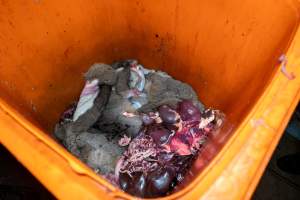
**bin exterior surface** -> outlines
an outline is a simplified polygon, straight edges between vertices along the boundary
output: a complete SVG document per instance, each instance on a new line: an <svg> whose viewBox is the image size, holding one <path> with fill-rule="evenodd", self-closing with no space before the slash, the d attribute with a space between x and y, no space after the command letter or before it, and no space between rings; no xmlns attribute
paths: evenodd
<svg viewBox="0 0 300 200"><path fill-rule="evenodd" d="M298 28L300 9L299 0L285 0L281 1L269 0L258 1L250 0L216 0L160 1L146 0L142 1L118 0L103 1L83 0L31 0L1 0L0 8L0 142L52 193L59 199L133 199L135 198L117 189L78 160L52 138L53 128L63 110L73 101L77 99L84 82L82 75L94 62L112 62L120 59L137 58L143 65L166 71L176 78L192 85L206 106L223 110L227 117L223 129L209 139L201 155L196 161L190 172L196 175L188 177L183 187L164 199L250 199L253 192L267 164L300 97L300 33ZM287 61L286 65L277 61L281 55L286 55Z"/></svg>

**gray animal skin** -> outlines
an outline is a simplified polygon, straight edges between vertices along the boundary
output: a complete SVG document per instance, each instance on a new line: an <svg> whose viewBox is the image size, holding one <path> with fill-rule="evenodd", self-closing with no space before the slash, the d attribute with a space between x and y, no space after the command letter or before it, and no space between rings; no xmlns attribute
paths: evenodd
<svg viewBox="0 0 300 200"><path fill-rule="evenodd" d="M142 70L147 71L144 89L141 96L134 96L128 84L130 77L130 64L138 61L132 60L127 60L115 63L111 66L106 64L93 64L85 75L85 79L90 81L97 78L99 82L99 93L94 102L93 106L87 112L83 114L75 121L67 121L58 123L55 128L55 137L73 154L93 169L103 174L113 173L117 161L126 149L118 145L118 140L125 134L132 138L138 134L143 125L141 118L142 113L147 113L151 111L156 111L157 107L166 104L176 109L177 103L185 99L190 99L203 111L204 107L198 100L196 93L188 84L175 80L166 73L158 71L144 69ZM135 114L130 117L122 115L125 112Z"/></svg>

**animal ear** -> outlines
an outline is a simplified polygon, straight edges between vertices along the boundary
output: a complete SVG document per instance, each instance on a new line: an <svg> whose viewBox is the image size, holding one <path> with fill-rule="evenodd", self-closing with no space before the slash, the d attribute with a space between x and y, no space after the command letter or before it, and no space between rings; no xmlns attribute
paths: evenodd
<svg viewBox="0 0 300 200"><path fill-rule="evenodd" d="M99 81L99 85L104 84L109 85L113 85L116 83L117 79L117 74L115 70L109 65L101 63L95 63L95 64L91 66L89 70L86 72L84 76L87 81L90 81L96 79Z"/></svg>

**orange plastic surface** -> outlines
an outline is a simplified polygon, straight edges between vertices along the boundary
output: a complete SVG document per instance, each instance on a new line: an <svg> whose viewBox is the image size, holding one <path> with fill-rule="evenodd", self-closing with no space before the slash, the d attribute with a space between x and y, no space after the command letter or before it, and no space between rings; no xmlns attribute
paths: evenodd
<svg viewBox="0 0 300 200"><path fill-rule="evenodd" d="M77 99L83 84L82 74L95 62L111 62L122 59L137 58L143 65L167 71L177 79L191 83L206 106L216 108L225 112L227 119L224 127L221 132L211 137L204 150L191 171L195 176L188 177L186 183L176 192L164 199L250 199L252 194L291 115L300 98L300 33L298 29L300 9L299 0L264 0L260 1L252 0L179 0L175 1L159 0L106 0L0 0L0 142L46 187L59 199L132 199L135 198L117 189L95 173L68 152L51 137L53 128L63 110L73 101ZM286 54L288 61L286 68L287 73L283 74L278 59L281 54ZM287 75L293 73L294 77Z"/></svg>

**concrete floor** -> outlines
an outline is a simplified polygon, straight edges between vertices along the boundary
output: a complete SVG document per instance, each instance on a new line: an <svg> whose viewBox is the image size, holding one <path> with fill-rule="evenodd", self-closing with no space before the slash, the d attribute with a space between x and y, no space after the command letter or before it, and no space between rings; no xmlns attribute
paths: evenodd
<svg viewBox="0 0 300 200"><path fill-rule="evenodd" d="M276 164L277 159L282 156L296 152L300 152L300 141L288 134L286 132L281 139L273 155L255 192L252 199L255 200L300 200L300 175L292 175L284 172L279 169Z"/></svg>
<svg viewBox="0 0 300 200"><path fill-rule="evenodd" d="M0 144L0 200L46 200L55 199L22 165Z"/></svg>

